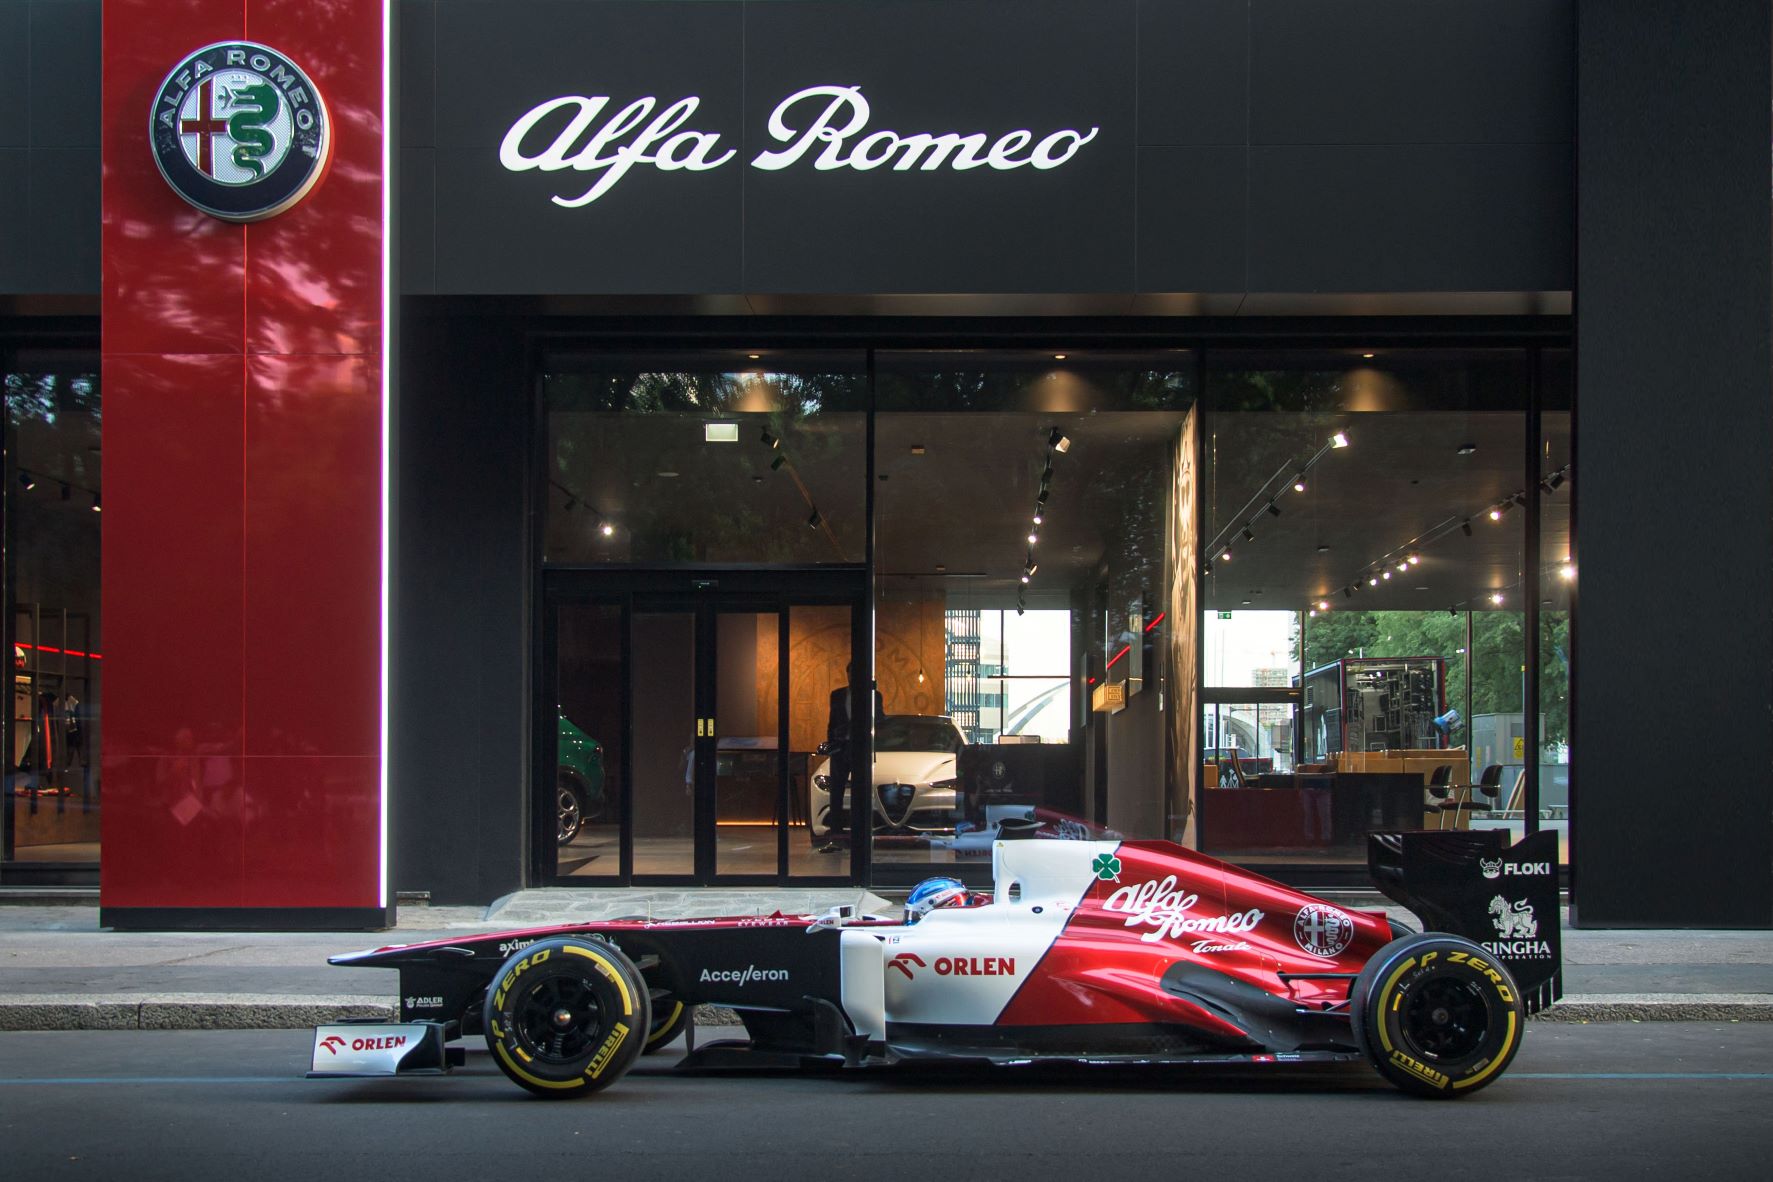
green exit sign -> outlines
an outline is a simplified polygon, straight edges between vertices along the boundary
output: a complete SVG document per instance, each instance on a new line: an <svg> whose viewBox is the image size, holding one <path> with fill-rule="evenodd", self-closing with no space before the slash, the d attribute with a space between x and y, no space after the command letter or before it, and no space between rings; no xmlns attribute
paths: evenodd
<svg viewBox="0 0 1773 1182"><path fill-rule="evenodd" d="M1220 620L1229 620L1233 618L1233 612L1226 610L1222 610L1217 613Z"/></svg>

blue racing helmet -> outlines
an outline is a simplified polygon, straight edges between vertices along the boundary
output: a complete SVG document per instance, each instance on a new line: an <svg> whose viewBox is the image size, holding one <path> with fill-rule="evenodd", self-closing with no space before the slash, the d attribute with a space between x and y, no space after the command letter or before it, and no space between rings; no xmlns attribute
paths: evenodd
<svg viewBox="0 0 1773 1182"><path fill-rule="evenodd" d="M915 923L931 911L942 907L966 904L968 896L967 888L959 879L951 877L933 877L924 880L914 887L907 898L905 910L905 923L910 924Z"/></svg>

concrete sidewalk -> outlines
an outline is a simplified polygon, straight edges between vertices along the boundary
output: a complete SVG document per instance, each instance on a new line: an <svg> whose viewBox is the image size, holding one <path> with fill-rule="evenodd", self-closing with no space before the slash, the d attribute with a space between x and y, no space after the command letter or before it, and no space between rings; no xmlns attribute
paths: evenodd
<svg viewBox="0 0 1773 1182"><path fill-rule="evenodd" d="M66 904L0 904L0 1029L175 1029L300 1027L342 1016L392 1016L399 983L393 970L331 968L325 958L342 951L485 931L643 915L663 917L821 911L835 903L856 903L869 912L893 906L887 900L853 888L820 890L539 890L519 892L486 908L402 906L396 930L380 933L118 933L99 930L97 908L76 897ZM1773 1020L1773 932L1566 930L1564 1000L1537 1021ZM1383 907L1377 896L1337 896L1343 907ZM1400 921L1415 923L1405 912L1387 907Z"/></svg>

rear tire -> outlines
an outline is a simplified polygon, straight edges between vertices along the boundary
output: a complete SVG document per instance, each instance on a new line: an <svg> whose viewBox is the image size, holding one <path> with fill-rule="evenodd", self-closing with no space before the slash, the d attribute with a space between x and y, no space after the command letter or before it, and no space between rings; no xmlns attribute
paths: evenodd
<svg viewBox="0 0 1773 1182"><path fill-rule="evenodd" d="M488 990L483 1016L486 1042L501 1070L518 1085L543 1098L560 1099L586 1095L611 1085L625 1073L641 1053L651 1024L650 996L642 975L621 951L596 939L559 938L539 942L515 953L500 968Z"/></svg>
<svg viewBox="0 0 1773 1182"><path fill-rule="evenodd" d="M1453 1099L1476 1092L1501 1077L1520 1046L1526 1015L1516 983L1509 972L1476 943L1440 932L1404 935L1383 947L1363 968L1350 992L1350 1011L1356 1043L1381 1076L1405 1092L1430 1098Z"/></svg>

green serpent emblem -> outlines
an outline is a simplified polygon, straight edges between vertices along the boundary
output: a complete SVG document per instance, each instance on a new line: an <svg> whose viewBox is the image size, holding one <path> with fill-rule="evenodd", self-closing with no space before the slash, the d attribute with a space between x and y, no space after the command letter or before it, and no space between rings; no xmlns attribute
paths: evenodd
<svg viewBox="0 0 1773 1182"><path fill-rule="evenodd" d="M279 109L280 100L276 88L267 82L232 87L228 93L229 104L238 109L228 120L228 133L235 142L231 157L235 165L249 171L255 180L263 177L265 170L261 160L275 148L274 138L266 128L274 119Z"/></svg>

